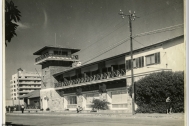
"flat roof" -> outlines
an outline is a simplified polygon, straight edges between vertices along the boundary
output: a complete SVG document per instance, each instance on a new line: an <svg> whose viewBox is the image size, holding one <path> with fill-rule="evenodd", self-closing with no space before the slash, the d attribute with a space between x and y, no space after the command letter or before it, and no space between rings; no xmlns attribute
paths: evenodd
<svg viewBox="0 0 189 126"><path fill-rule="evenodd" d="M76 49L67 47L56 46L50 45L51 46L46 46L33 53L33 55L41 55L44 50L49 49L60 49L71 50L71 53L75 53L79 51L80 51L80 49Z"/></svg>
<svg viewBox="0 0 189 126"><path fill-rule="evenodd" d="M101 60L86 64L81 65L76 67L72 67L69 69L55 74L52 76L56 76L55 77L62 74L70 71L76 69L81 68L85 66L88 66L96 64L100 62L105 61L112 59L113 59L127 55L130 55L130 51L125 53L124 53L114 56L107 58ZM154 47L162 44L166 42L171 41L174 39L180 38L184 36L185 35L181 35L170 39L155 43L156 44L151 44L147 46L133 50L133 53L135 53L142 50Z"/></svg>

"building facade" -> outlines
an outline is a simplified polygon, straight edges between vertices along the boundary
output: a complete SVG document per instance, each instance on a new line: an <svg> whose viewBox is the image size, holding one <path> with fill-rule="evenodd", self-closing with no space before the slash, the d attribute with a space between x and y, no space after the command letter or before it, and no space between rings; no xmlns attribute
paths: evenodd
<svg viewBox="0 0 189 126"><path fill-rule="evenodd" d="M19 69L17 73L13 75L12 75L11 86L10 91L11 89L11 98L14 102L14 105L18 104L22 104L23 102L22 98L21 97L31 92L36 90L40 90L41 88L41 79L40 74L33 72L24 71L20 69Z"/></svg>
<svg viewBox="0 0 189 126"><path fill-rule="evenodd" d="M41 108L45 109L49 108L53 110L54 109L58 109L56 110L63 109L63 107L61 106L57 107L57 105L53 105L57 102L61 103L62 104L63 104L62 97L58 96L58 95L55 90L50 90L53 89L54 89L54 83L57 83L57 81L53 76L53 74L58 73L56 72L64 71L68 69L72 68L72 64L74 64L80 60L77 59L79 59L78 55L74 55L73 53L75 53L79 51L79 49L73 49L61 47L51 46L46 46L42 48L34 53L32 54L40 56L35 59L35 64L37 65L41 65L42 67L42 81L43 81L40 92L40 96L41 100L40 102ZM51 97L55 98L56 99L51 99ZM49 100L50 98L50 102ZM57 101L55 102L53 101Z"/></svg>
<svg viewBox="0 0 189 126"><path fill-rule="evenodd" d="M109 105L110 110L121 110L130 113L132 110L132 100L128 93L128 89L131 84L131 69L130 52L126 52L126 53L111 57L98 61L92 63L80 65L75 67L71 67L71 62L77 62L79 59L75 60L72 59L67 68L58 62L65 62L65 59L61 58L64 56L56 56L48 58L49 56L44 59L44 63L40 62L42 64L42 76L50 75L48 77L44 78L43 82L47 82L46 86L43 86L40 92L41 104L41 108L45 109L48 108L53 111L63 111L67 109L72 110L76 110L76 106L82 106L86 110L91 110L92 100L97 99L105 100L111 103ZM184 63L185 59L184 54L184 36L178 36L178 37L161 42L138 49L133 50L133 52L134 81L136 81L151 73L163 71L184 71ZM54 52L59 49L54 47ZM43 67L46 63L48 68ZM54 64L59 64L58 66ZM53 73L50 72L53 71Z"/></svg>

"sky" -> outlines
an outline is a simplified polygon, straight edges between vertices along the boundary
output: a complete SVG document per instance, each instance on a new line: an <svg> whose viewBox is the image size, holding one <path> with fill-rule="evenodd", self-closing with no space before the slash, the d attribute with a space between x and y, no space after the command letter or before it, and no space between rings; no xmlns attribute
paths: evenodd
<svg viewBox="0 0 189 126"><path fill-rule="evenodd" d="M177 25L184 23L183 18L183 0L26 0L12 0L21 12L21 21L17 23L19 26L16 31L17 35L11 41L5 49L5 73L6 99L10 99L10 84L11 76L16 73L17 69L21 68L26 70L35 72L35 67L40 73L41 69L41 65L34 65L35 59L38 56L34 56L33 53L45 46L52 45L59 45L63 47L67 47L81 49L78 53L81 63L88 63L112 56L127 52L130 48L129 42L127 39L123 44L117 45L121 42L129 37L129 28L128 19L126 16L123 20L119 14L120 8L125 14L129 14L129 10L134 11L139 18L136 18L132 23L132 30L134 35L151 31ZM175 37L183 34L183 28L176 28L178 29L163 32L151 35L147 35L133 39L133 48L135 49L139 48ZM55 40L55 33L56 35L56 43Z"/></svg>

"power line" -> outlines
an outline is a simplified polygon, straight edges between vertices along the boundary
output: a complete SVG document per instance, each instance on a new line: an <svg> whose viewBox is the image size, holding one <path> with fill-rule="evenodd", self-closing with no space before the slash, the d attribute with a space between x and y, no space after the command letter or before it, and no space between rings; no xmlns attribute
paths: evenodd
<svg viewBox="0 0 189 126"><path fill-rule="evenodd" d="M169 27L170 28L173 28L171 30L176 30L174 29L181 28L177 26L181 26L184 24L180 24L178 25L172 26L160 29L154 30L149 32L145 32L140 34L134 35L135 36L131 38L135 39L133 38L136 37L134 38L139 37L147 35L159 33L163 32L170 31ZM111 46L110 45L110 49L106 50L102 50L101 52L103 52L94 57L84 62L83 64L85 64L90 61L96 58L109 51L115 48L120 45L129 40L129 38L125 39L120 41ZM115 44L119 44L117 45L115 45Z"/></svg>
<svg viewBox="0 0 189 126"><path fill-rule="evenodd" d="M105 30L106 29L114 23L118 21L116 20L117 21L113 20L109 25L106 25L108 26L104 28L104 32ZM119 22L115 25L115 27L121 23L123 21L121 21ZM94 38L94 34L88 37L91 38L91 37ZM99 28L102 24L102 23L98 26ZM84 40L87 42L88 39ZM100 33L97 35L96 36L100 35ZM84 49L87 48L86 46ZM82 48L82 50L83 50L83 49Z"/></svg>
<svg viewBox="0 0 189 126"><path fill-rule="evenodd" d="M122 28L120 27L117 29L116 29L113 31L109 33L105 36L101 38L95 42L85 47L84 49L80 50L80 52L82 52L88 48L89 47L95 44L96 43L100 42L102 40L106 37L110 35L110 34L114 32L120 28ZM180 3L178 2L174 2L174 4L170 6L165 8L166 9L171 7L174 6L174 5ZM147 15L144 16L146 16L150 15L154 13L157 13L157 10L161 10L162 12L162 8L156 10L154 10L156 11ZM120 24L120 22L117 24L115 25L118 25ZM107 28L110 26L108 25L106 28ZM123 27L125 25L124 23ZM159 1L158 3L160 3ZM143 15L142 17L144 17ZM164 0L162 0L162 1L163 1ZM112 23L111 22L111 24L112 24Z"/></svg>
<svg viewBox="0 0 189 126"><path fill-rule="evenodd" d="M140 34L134 35L133 38L139 37L147 35L151 35L152 34L164 32L174 30L178 28L184 27L183 26L183 24L180 24L176 25L164 28L151 31L142 33Z"/></svg>
<svg viewBox="0 0 189 126"><path fill-rule="evenodd" d="M155 30L154 31L146 32L139 34L133 36L133 39L137 37L141 37L142 36L154 34L158 33L162 33L163 32L175 30L175 29L183 27L183 24L180 24L176 25L164 28ZM141 43L137 41L139 43L142 45L142 43ZM144 46L145 45L143 45L143 46Z"/></svg>
<svg viewBox="0 0 189 126"><path fill-rule="evenodd" d="M142 46L146 46L144 45L140 42L133 38L134 41L142 45Z"/></svg>
<svg viewBox="0 0 189 126"><path fill-rule="evenodd" d="M89 47L99 42L104 39L104 38L108 36L119 29L123 26L127 24L124 24L122 25L111 32L109 33L105 36L101 38L95 42L87 46L83 49L79 52L81 52L85 50Z"/></svg>
<svg viewBox="0 0 189 126"><path fill-rule="evenodd" d="M117 45L112 48L111 48L100 54L94 57L89 60L86 61L82 64L85 64L90 61L96 58L109 51L122 44L125 42L126 42L130 39L129 38L125 40L124 41Z"/></svg>

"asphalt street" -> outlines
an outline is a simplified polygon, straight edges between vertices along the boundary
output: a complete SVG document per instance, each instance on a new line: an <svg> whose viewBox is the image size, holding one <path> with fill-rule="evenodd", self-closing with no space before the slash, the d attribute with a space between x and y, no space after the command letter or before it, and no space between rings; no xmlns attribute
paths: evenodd
<svg viewBox="0 0 189 126"><path fill-rule="evenodd" d="M20 126L30 125L31 126L184 126L184 119L164 118L150 118L136 117L114 118L112 117L106 118L102 116L103 117L99 117L81 116L55 116L31 115L6 115L6 120L7 124L10 124Z"/></svg>

